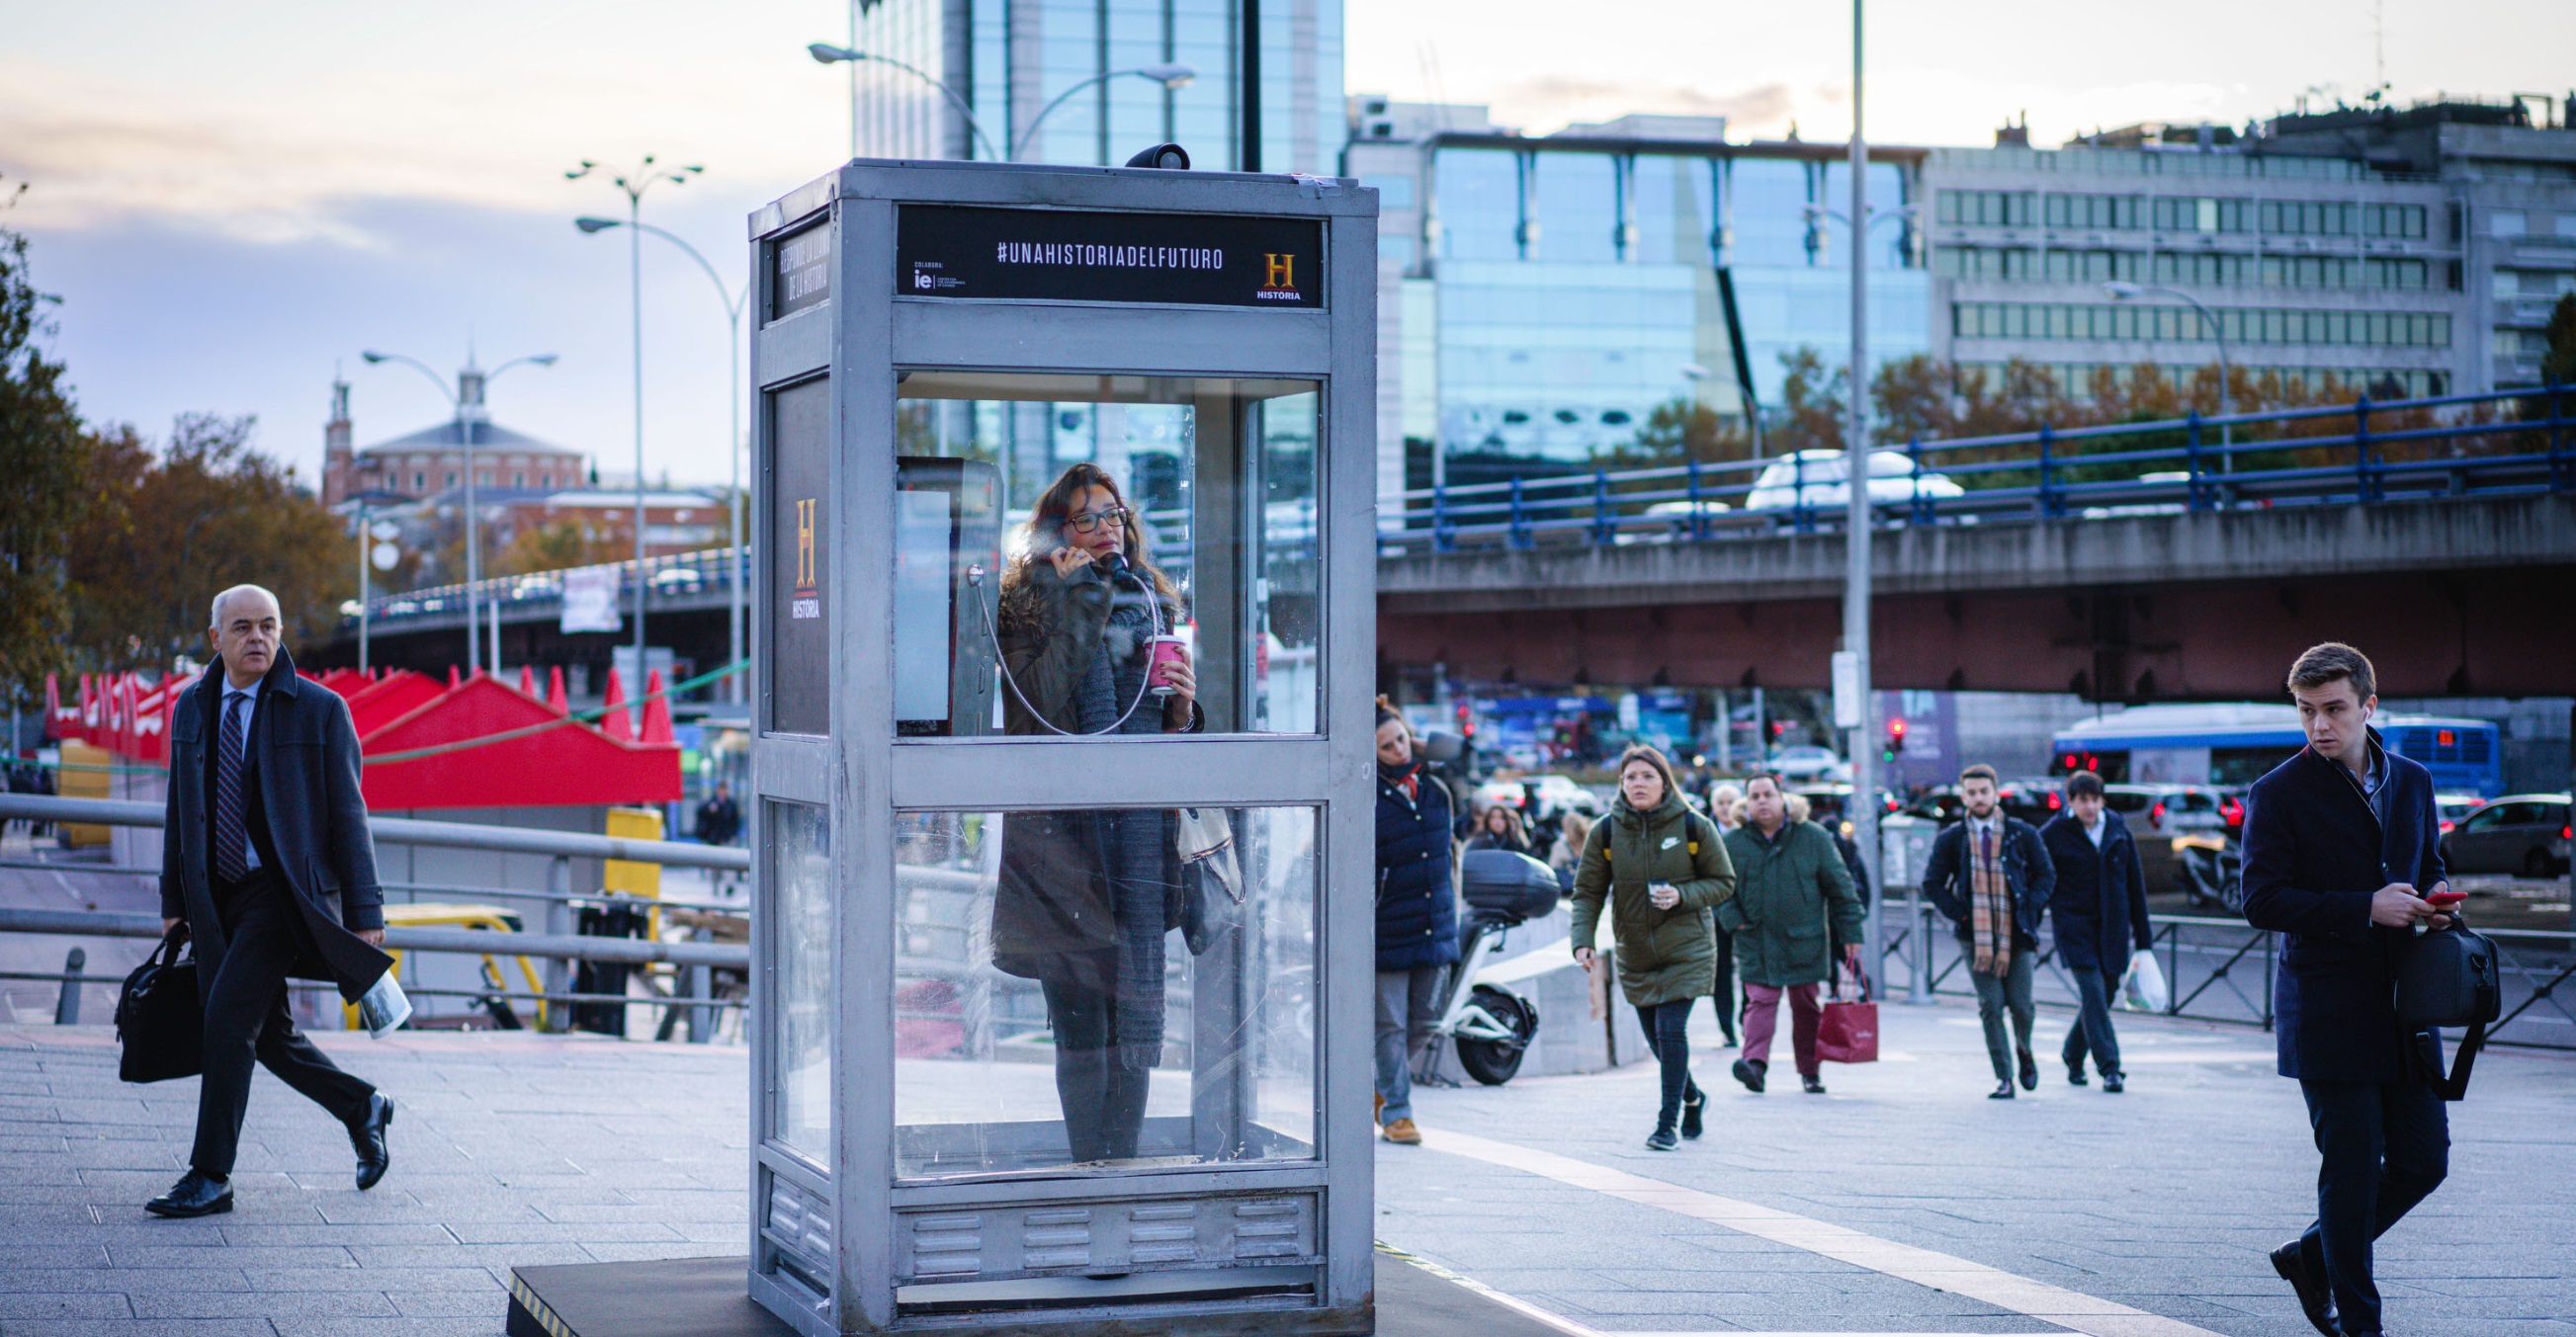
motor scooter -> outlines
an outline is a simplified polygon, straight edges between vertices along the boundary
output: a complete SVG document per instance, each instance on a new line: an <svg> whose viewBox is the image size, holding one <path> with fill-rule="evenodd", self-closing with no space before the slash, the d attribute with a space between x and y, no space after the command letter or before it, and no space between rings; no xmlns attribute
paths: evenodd
<svg viewBox="0 0 2576 1337"><path fill-rule="evenodd" d="M2178 884L2195 907L2219 909L2230 915L2242 915L2244 907L2241 848L2236 841L2218 833L2195 833L2172 837L2171 846L2178 862Z"/></svg>
<svg viewBox="0 0 2576 1337"><path fill-rule="evenodd" d="M1516 962L1502 961L1509 931L1552 910L1561 892L1557 874L1535 858L1505 850L1474 850L1461 857L1461 879L1467 914L1460 961L1448 976L1432 1040L1419 1060L1417 1080L1429 1080L1444 1045L1453 1046L1463 1069L1481 1085L1501 1085L1515 1076L1540 1025L1536 1003L1506 985L1562 963L1546 960L1530 971L1515 971ZM1478 978L1493 975L1498 964L1504 978Z"/></svg>

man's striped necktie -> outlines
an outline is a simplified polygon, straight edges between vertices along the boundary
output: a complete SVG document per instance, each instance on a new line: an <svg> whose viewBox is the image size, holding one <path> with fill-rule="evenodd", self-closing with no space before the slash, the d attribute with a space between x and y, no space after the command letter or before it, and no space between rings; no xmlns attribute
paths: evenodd
<svg viewBox="0 0 2576 1337"><path fill-rule="evenodd" d="M241 778L244 753L244 730L239 707L252 700L248 695L225 695L217 764L216 787L215 871L220 880L230 883L240 882L247 874L247 840Z"/></svg>

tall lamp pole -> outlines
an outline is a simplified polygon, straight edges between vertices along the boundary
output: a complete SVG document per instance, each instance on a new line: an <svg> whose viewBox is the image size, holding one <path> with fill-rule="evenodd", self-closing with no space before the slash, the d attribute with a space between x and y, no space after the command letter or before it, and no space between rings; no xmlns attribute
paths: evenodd
<svg viewBox="0 0 2576 1337"><path fill-rule="evenodd" d="M466 530L465 535L466 565L465 581L467 654L464 663L469 674L482 664L476 611L479 579L479 522L474 454L475 410L482 406L488 385L509 369L524 363L550 367L559 359L551 354L514 358L486 373L473 368L471 354L455 391L450 391L445 380L426 363L405 354L362 351L362 359L371 365L393 362L416 368L450 400L464 461ZM479 378L476 391L469 394L464 385L468 376ZM497 660L497 636L493 649Z"/></svg>
<svg viewBox="0 0 2576 1337"><path fill-rule="evenodd" d="M2223 324L2211 310L2189 294L2171 287L2147 285L2115 280L2103 284L2103 290L2116 301L2132 300L2150 294L2169 296L2188 304L2207 325L2216 348L2221 376L2219 394L2222 440L2221 472L2232 472L2232 422L2232 401L2229 383L2231 375Z"/></svg>
<svg viewBox="0 0 2576 1337"><path fill-rule="evenodd" d="M665 181L681 185L705 169L697 164L676 169L657 167L654 155L647 154L633 172L610 179L629 201L630 272L635 466L634 488L635 670L637 680L632 690L641 693L648 669L645 620L648 583L646 576L645 478L640 268L640 200L652 185ZM581 180L599 170L593 160L582 160L577 168L564 173L567 180Z"/></svg>
<svg viewBox="0 0 2576 1337"><path fill-rule="evenodd" d="M741 347L740 324L749 292L731 293L718 273L700 252L676 235L654 225L588 216L575 219L575 226L587 235L625 226L663 238L687 253L714 284L728 316L729 433L728 554L731 593L728 601L729 663L743 663L743 637L746 601L741 528L741 476L742 424L739 359ZM727 679L726 698L736 701L745 700L743 674L734 674Z"/></svg>
<svg viewBox="0 0 2576 1337"><path fill-rule="evenodd" d="M1874 893L1866 905L1864 952L1871 972L1883 974L1884 930L1879 904L1884 890L1883 862L1878 835L1877 765L1873 751L1871 638L1872 528L1870 449L1867 437L1867 227L1867 161L1863 114L1863 0L1852 0L1853 125L1849 151L1851 233L1849 410L1844 459L1849 504L1844 642L1853 659L1858 718L1847 743L1852 773L1851 820Z"/></svg>
<svg viewBox="0 0 2576 1337"><path fill-rule="evenodd" d="M996 151L995 141L984 130L966 99L949 86L913 65L876 53L819 42L807 45L808 54L820 64L848 63L854 72L859 62L881 63L913 75L942 93L959 113L973 138L981 144L992 161L1016 161L1020 152L1025 150L1044 119L1078 92L1111 79L1133 75L1161 83L1169 91L1177 91L1195 80L1196 68L1184 64L1162 63L1110 71L1077 81L1040 109L1017 136L1007 136L1003 151ZM855 104L853 120L853 157L858 156Z"/></svg>

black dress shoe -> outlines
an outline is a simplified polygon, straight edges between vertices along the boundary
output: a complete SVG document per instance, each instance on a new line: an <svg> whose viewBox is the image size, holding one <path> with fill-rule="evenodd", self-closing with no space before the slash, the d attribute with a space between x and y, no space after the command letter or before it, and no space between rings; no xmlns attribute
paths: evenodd
<svg viewBox="0 0 2576 1337"><path fill-rule="evenodd" d="M2300 1240L2294 1240L2270 1252L2269 1258L2277 1273L2291 1284L2307 1319L2323 1337L2345 1337L2334 1317L2329 1286L2320 1269L2311 1270Z"/></svg>
<svg viewBox="0 0 2576 1337"><path fill-rule="evenodd" d="M179 1218L196 1217L233 1211L234 1197L228 1178L206 1174L192 1168L166 1193L147 1202L146 1211L160 1216Z"/></svg>
<svg viewBox="0 0 2576 1337"><path fill-rule="evenodd" d="M1802 1084L1804 1092L1808 1094L1823 1094L1827 1091L1819 1074L1802 1074Z"/></svg>
<svg viewBox="0 0 2576 1337"><path fill-rule="evenodd" d="M357 1120L347 1125L357 1159L355 1182L360 1191L368 1190L381 1180L389 1167L390 1157L387 1132L395 1110L390 1101L380 1094L371 1094L366 1112Z"/></svg>
<svg viewBox="0 0 2576 1337"><path fill-rule="evenodd" d="M1749 1062L1739 1058L1732 1065L1731 1074L1750 1091L1758 1094L1764 1091L1767 1065Z"/></svg>
<svg viewBox="0 0 2576 1337"><path fill-rule="evenodd" d="M2102 1088L2106 1093L2117 1094L2124 1092L2125 1086L2124 1075L2119 1073L2104 1074Z"/></svg>
<svg viewBox="0 0 2576 1337"><path fill-rule="evenodd" d="M2029 1049L2022 1049L2017 1052L2018 1075L2021 1086L2024 1090L2036 1091L2039 1081L2039 1071L2035 1056Z"/></svg>
<svg viewBox="0 0 2576 1337"><path fill-rule="evenodd" d="M2070 1085L2081 1087L2088 1084L2088 1078L2081 1064L2070 1066L2068 1070L2068 1081ZM2106 1083L2110 1076L2106 1074Z"/></svg>
<svg viewBox="0 0 2576 1337"><path fill-rule="evenodd" d="M1996 1088L1989 1095L1989 1099L1998 1100L2008 1100L2016 1098L2013 1084L2010 1080L2000 1081Z"/></svg>

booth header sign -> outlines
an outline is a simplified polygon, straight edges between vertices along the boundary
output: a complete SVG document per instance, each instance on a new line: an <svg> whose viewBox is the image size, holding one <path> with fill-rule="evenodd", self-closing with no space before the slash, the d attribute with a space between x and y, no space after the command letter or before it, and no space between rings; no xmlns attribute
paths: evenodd
<svg viewBox="0 0 2576 1337"><path fill-rule="evenodd" d="M923 297L1152 303L1320 309L1323 305L1322 228L1320 220L1263 216L1104 212L914 205L898 212L896 294Z"/></svg>

